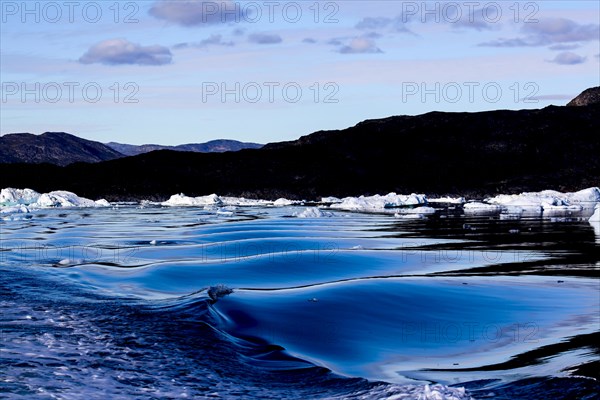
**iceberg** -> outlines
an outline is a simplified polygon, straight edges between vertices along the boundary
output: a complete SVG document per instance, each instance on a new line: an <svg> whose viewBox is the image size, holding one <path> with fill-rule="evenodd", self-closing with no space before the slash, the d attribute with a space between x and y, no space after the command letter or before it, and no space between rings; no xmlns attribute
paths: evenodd
<svg viewBox="0 0 600 400"><path fill-rule="evenodd" d="M186 196L183 194L175 194L170 197L167 201L161 203L161 205L166 206L222 206L223 204L222 200L215 194L205 196L193 197Z"/></svg>
<svg viewBox="0 0 600 400"><path fill-rule="evenodd" d="M594 229L596 235L598 236L597 241L599 241L600 239L600 203L596 203L594 214L590 217L589 222L591 224Z"/></svg>
<svg viewBox="0 0 600 400"><path fill-rule="evenodd" d="M294 217L303 218L313 218L332 217L335 215L331 212L323 211L317 207L308 207L303 211L298 213L294 213L293 215Z"/></svg>
<svg viewBox="0 0 600 400"><path fill-rule="evenodd" d="M451 197L441 197L439 198L428 198L427 201L428 203L432 203L453 204L462 204L466 203L466 199L463 197L455 197L457 198Z"/></svg>
<svg viewBox="0 0 600 400"><path fill-rule="evenodd" d="M5 188L0 191L0 205L7 206L15 205L20 204L26 204L24 205L35 203L40 196L40 193L30 189L23 189Z"/></svg>
<svg viewBox="0 0 600 400"><path fill-rule="evenodd" d="M479 215L483 215L498 214L502 211L502 207L498 205L494 204L490 204L481 202L469 202L464 205L463 208L465 214Z"/></svg>
<svg viewBox="0 0 600 400"><path fill-rule="evenodd" d="M32 209L41 208L66 207L109 207L110 203L104 199L95 201L79 196L74 193L67 191L54 191L42 194L30 189L23 189L5 188L0 191L0 207L3 213L14 212L28 212ZM26 211L22 208L15 208L15 206L25 206Z"/></svg>
<svg viewBox="0 0 600 400"><path fill-rule="evenodd" d="M384 196L378 195L371 196L349 197L343 198L340 202L331 204L329 208L340 209L351 211L364 211L381 212L387 209L413 205L422 205L427 203L427 199L425 195L421 194L399 195L395 193L390 193Z"/></svg>
<svg viewBox="0 0 600 400"><path fill-rule="evenodd" d="M546 190L539 192L526 192L516 195L499 195L485 200L486 203L502 206L504 212L506 211L511 214L519 214L538 215L543 214L549 216L563 216L580 212L585 209L593 208L594 204L600 201L600 188L596 187L592 187L577 192L567 193L563 193L552 190Z"/></svg>

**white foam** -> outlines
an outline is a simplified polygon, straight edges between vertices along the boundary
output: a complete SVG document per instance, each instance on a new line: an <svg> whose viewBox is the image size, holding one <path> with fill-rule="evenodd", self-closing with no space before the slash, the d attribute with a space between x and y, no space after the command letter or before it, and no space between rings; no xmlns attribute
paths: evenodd
<svg viewBox="0 0 600 400"><path fill-rule="evenodd" d="M471 400L473 399L463 387L449 387L441 384L421 385L407 385L391 384L389 385L375 387L365 392L352 393L352 398L363 400L371 399L402 400L461 400L466 399Z"/></svg>
<svg viewBox="0 0 600 400"><path fill-rule="evenodd" d="M300 218L313 218L332 217L335 215L334 214L330 212L323 211L320 209L316 207L308 207L303 211L298 213L294 213L293 216Z"/></svg>

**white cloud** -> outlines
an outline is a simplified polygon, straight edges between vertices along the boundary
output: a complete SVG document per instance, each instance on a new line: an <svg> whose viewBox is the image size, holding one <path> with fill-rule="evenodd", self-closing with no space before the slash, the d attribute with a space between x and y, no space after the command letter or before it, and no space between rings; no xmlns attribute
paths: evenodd
<svg viewBox="0 0 600 400"><path fill-rule="evenodd" d="M586 58L578 55L572 52L563 52L556 55L554 59L549 61L557 64L564 65L573 65L580 64L585 62Z"/></svg>
<svg viewBox="0 0 600 400"><path fill-rule="evenodd" d="M352 39L348 44L341 47L338 51L343 54L373 53L382 53L382 51L378 48L373 40L366 38L362 37L358 37Z"/></svg>
<svg viewBox="0 0 600 400"><path fill-rule="evenodd" d="M162 65L171 63L172 59L172 55L169 49L160 45L144 46L130 42L125 39L109 39L96 44L89 49L84 55L80 57L79 62L86 64L98 63L110 65L128 64L147 65Z"/></svg>
<svg viewBox="0 0 600 400"><path fill-rule="evenodd" d="M149 13L154 17L185 26L197 26L230 22L239 22L243 20L244 12L240 4L229 0L210 1L198 0L160 0L150 8Z"/></svg>

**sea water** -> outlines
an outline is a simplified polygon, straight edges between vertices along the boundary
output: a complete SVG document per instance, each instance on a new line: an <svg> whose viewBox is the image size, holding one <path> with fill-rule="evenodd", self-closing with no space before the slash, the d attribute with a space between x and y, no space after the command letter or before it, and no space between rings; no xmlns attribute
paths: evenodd
<svg viewBox="0 0 600 400"><path fill-rule="evenodd" d="M598 243L593 228L584 218L503 218L486 215L462 215L449 206L439 207L420 218L399 218L393 214L359 213L331 208L326 210L297 206L177 207L122 205L104 208L55 208L12 214L1 221L0 284L0 393L7 398L111 399L134 398L321 398L460 399L464 398L525 399L598 398L600 300Z"/></svg>

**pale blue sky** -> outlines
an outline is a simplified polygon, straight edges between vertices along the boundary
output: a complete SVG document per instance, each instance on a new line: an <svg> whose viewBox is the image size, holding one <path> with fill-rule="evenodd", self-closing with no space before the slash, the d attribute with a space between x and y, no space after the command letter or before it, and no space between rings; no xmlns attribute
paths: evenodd
<svg viewBox="0 0 600 400"><path fill-rule="evenodd" d="M225 138L264 143L291 139L322 129L341 129L366 119L434 111L473 111L497 109L541 108L551 104L561 105L586 88L600 85L599 1L414 2L410 1L196 1L1 1L1 133L61 131L104 142L179 144Z"/></svg>

